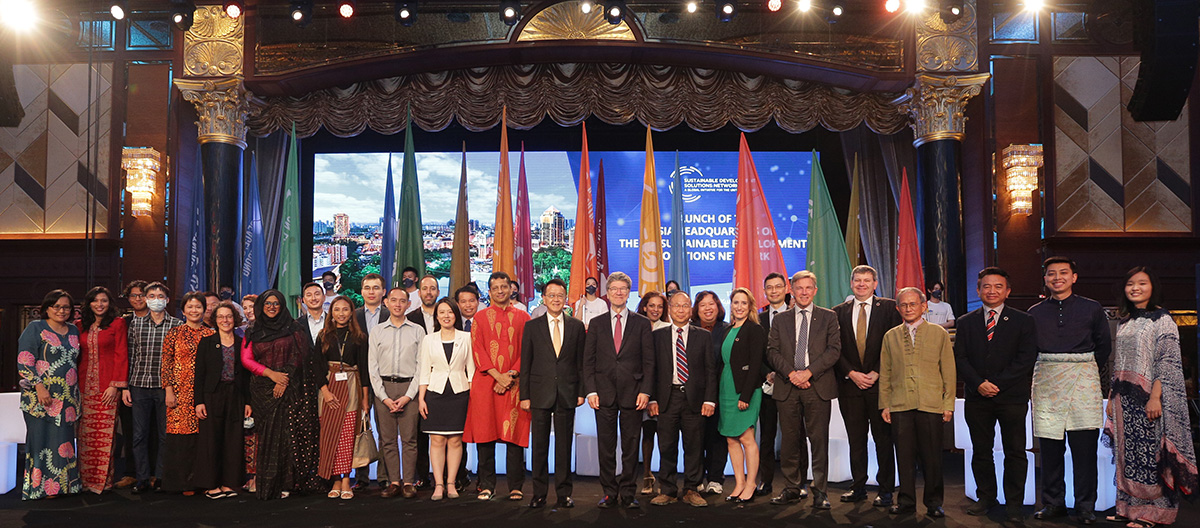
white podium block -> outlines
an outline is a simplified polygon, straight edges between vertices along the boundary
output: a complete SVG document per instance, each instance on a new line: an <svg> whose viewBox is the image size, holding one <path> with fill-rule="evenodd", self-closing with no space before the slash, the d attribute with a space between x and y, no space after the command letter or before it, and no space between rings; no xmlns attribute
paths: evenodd
<svg viewBox="0 0 1200 528"><path fill-rule="evenodd" d="M18 444L10 442L0 442L0 494L8 493L17 485L17 471L20 467L23 473L24 460L18 460Z"/></svg>
<svg viewBox="0 0 1200 528"><path fill-rule="evenodd" d="M839 482L852 480L850 469L849 454L849 445L848 440L837 438L829 438L828 450L827 479L830 482ZM812 468L812 451L810 442L808 447L809 459L809 465L807 477L810 481L813 477Z"/></svg>
<svg viewBox="0 0 1200 528"><path fill-rule="evenodd" d="M955 400L955 410L953 419L954 429L954 446L959 449L974 449L971 439L969 429L965 421L965 400L960 398ZM1026 451L1033 448L1032 423L1032 415L1031 408L1028 403L1025 421L1026 438L1025 447ZM998 451L1003 450L1000 434L1000 428L997 422L995 430L993 450Z"/></svg>
<svg viewBox="0 0 1200 528"><path fill-rule="evenodd" d="M575 438L575 450L574 448L576 474L582 476L599 476L598 450L598 445L597 438L594 434L590 435L581 434L577 432Z"/></svg>
<svg viewBox="0 0 1200 528"><path fill-rule="evenodd" d="M1036 505L1037 489L1035 483L1034 453L1025 451L1027 468L1022 505ZM968 447L964 452L964 464L965 492L967 497L973 500L978 500L977 485L971 465L971 461L975 451ZM997 502L1007 504L1003 483L1004 467L1004 453L1000 451L992 451L994 465L996 469L997 481Z"/></svg>
<svg viewBox="0 0 1200 528"><path fill-rule="evenodd" d="M1097 444L1097 499L1095 507L1095 511L1103 511L1115 506L1116 495L1115 476L1116 469L1111 449L1103 445L1102 441ZM1073 509L1075 501L1075 493L1073 479L1074 473L1072 455L1069 446L1064 458L1065 478L1065 505Z"/></svg>
<svg viewBox="0 0 1200 528"><path fill-rule="evenodd" d="M878 458L876 454L876 445L872 435L868 434L868 443L867 450L868 454L867 485L878 485L877 476L879 464ZM894 446L892 446L893 451L894 481L893 486L897 488L899 484L898 473L898 467L895 463L894 452Z"/></svg>

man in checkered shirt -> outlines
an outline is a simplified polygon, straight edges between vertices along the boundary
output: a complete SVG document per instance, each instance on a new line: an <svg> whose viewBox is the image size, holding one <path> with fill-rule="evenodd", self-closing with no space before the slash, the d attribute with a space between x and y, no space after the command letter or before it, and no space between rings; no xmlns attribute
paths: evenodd
<svg viewBox="0 0 1200 528"><path fill-rule="evenodd" d="M165 393L161 381L162 342L168 331L185 323L166 312L170 292L166 286L158 282L147 285L144 291L146 302L150 311L148 315L132 318L129 324L129 388L122 396L125 404L133 407L133 451L136 464L138 482L133 489L133 493L141 493L153 488L157 489L162 474L166 435L165 426ZM154 471L151 470L148 441L152 424L157 427L158 448Z"/></svg>

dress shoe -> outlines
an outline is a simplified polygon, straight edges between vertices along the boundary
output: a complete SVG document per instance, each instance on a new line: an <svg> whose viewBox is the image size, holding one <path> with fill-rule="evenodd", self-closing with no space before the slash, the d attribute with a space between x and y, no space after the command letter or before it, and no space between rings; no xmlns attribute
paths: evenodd
<svg viewBox="0 0 1200 528"><path fill-rule="evenodd" d="M827 498L826 494L821 492L815 492L813 495L813 508L816 510L827 510L831 509L831 505Z"/></svg>
<svg viewBox="0 0 1200 528"><path fill-rule="evenodd" d="M755 496L768 496L772 494L773 490L771 484L763 483L758 486L755 491Z"/></svg>
<svg viewBox="0 0 1200 528"><path fill-rule="evenodd" d="M1040 520L1046 520L1067 516L1067 508L1060 506L1046 506L1034 513L1034 518Z"/></svg>
<svg viewBox="0 0 1200 528"><path fill-rule="evenodd" d="M123 489L131 487L137 483L137 479L132 476L125 476L114 484L115 489Z"/></svg>
<svg viewBox="0 0 1200 528"><path fill-rule="evenodd" d="M1007 507L1006 510L1006 518L1007 522L1020 524L1024 522L1024 516L1022 511L1020 507Z"/></svg>
<svg viewBox="0 0 1200 528"><path fill-rule="evenodd" d="M865 491L861 490L858 490L845 493L840 496L840 501L843 502L855 503L867 500L867 495Z"/></svg>
<svg viewBox="0 0 1200 528"><path fill-rule="evenodd" d="M574 502L571 497L560 497L557 501L558 507L563 508L574 508Z"/></svg>
<svg viewBox="0 0 1200 528"><path fill-rule="evenodd" d="M651 499L650 504L656 506L665 506L677 502L677 498L674 495L660 494Z"/></svg>
<svg viewBox="0 0 1200 528"><path fill-rule="evenodd" d="M929 517L937 519L944 518L945 514L944 509L939 506L931 509L928 509L926 515Z"/></svg>
<svg viewBox="0 0 1200 528"><path fill-rule="evenodd" d="M698 493L689 489L684 495L682 502L694 507L704 507L708 506L708 502Z"/></svg>
<svg viewBox="0 0 1200 528"><path fill-rule="evenodd" d="M623 506L627 509L640 509L640 504L636 498L631 498L623 502Z"/></svg>
<svg viewBox="0 0 1200 528"><path fill-rule="evenodd" d="M879 493L876 498L873 502L873 506L878 507L888 507L892 505L893 501L893 497L892 493Z"/></svg>
<svg viewBox="0 0 1200 528"><path fill-rule="evenodd" d="M1091 525L1095 524L1096 520L1096 516L1094 512L1090 510L1078 511L1077 509L1077 515L1080 523L1086 525Z"/></svg>
<svg viewBox="0 0 1200 528"><path fill-rule="evenodd" d="M785 489L782 493L770 500L771 504L780 505L785 505L798 502L803 496L802 494L791 490Z"/></svg>
<svg viewBox="0 0 1200 528"><path fill-rule="evenodd" d="M394 484L389 484L387 488L383 490L380 494L380 498L392 498L401 493L401 489L398 485Z"/></svg>
<svg viewBox="0 0 1200 528"><path fill-rule="evenodd" d="M616 499L611 496L607 495L598 502L598 507L602 509L606 509L611 508L617 505Z"/></svg>
<svg viewBox="0 0 1200 528"><path fill-rule="evenodd" d="M545 507L546 503L546 498L538 496L531 499L530 504L529 502L529 507L534 509L541 508Z"/></svg>
<svg viewBox="0 0 1200 528"><path fill-rule="evenodd" d="M155 478L150 478L150 489L156 492L160 491L162 486L161 479Z"/></svg>
<svg viewBox="0 0 1200 528"><path fill-rule="evenodd" d="M406 483L402 486L401 491L401 496L406 499L412 499L416 497L417 493L415 486Z"/></svg>
<svg viewBox="0 0 1200 528"><path fill-rule="evenodd" d="M426 490L432 488L432 483L427 480L417 480L414 484L417 490Z"/></svg>
<svg viewBox="0 0 1200 528"><path fill-rule="evenodd" d="M916 506L902 506L898 504L894 504L888 508L888 513L893 515L902 514L908 514L915 513L916 510Z"/></svg>
<svg viewBox="0 0 1200 528"><path fill-rule="evenodd" d="M973 516L985 516L992 507L996 505L996 501L989 499L981 499L970 505L966 509L966 514Z"/></svg>
<svg viewBox="0 0 1200 528"><path fill-rule="evenodd" d="M458 492L466 492L471 482L470 478L462 477L458 477L455 482L454 487Z"/></svg>
<svg viewBox="0 0 1200 528"><path fill-rule="evenodd" d="M142 481L134 485L131 490L131 493L136 494L140 494L148 492L151 488L149 482Z"/></svg>

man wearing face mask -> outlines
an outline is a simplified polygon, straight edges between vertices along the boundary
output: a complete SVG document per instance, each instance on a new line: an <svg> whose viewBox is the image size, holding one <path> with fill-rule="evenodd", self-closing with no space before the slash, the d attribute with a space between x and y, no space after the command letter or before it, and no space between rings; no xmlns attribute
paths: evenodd
<svg viewBox="0 0 1200 528"><path fill-rule="evenodd" d="M952 308L949 303L943 301L944 291L944 285L939 281L932 283L927 304L927 310L924 316L926 322L933 323L947 329L955 327L955 315Z"/></svg>
<svg viewBox="0 0 1200 528"><path fill-rule="evenodd" d="M338 296L336 284L337 284L337 275L332 271L324 271L321 276L321 283L325 296L323 307L324 312L328 312L332 301Z"/></svg>
<svg viewBox="0 0 1200 528"><path fill-rule="evenodd" d="M128 381L129 389L122 392L123 403L133 408L133 452L137 468L137 483L132 490L135 494L158 488L163 471L163 457L166 439L165 394L161 381L162 361L162 342L168 331L183 324L181 320L171 316L166 311L169 299L169 289L158 281L145 286L144 293L149 315L145 317L134 317L130 322L128 338L130 372ZM152 425L157 427L158 448L156 460L152 467L150 461L149 438Z"/></svg>
<svg viewBox="0 0 1200 528"><path fill-rule="evenodd" d="M415 302L418 297L418 272L416 268L410 266L403 268L400 283L400 287L404 288L413 302L409 303L406 314L414 311L421 307L421 303Z"/></svg>

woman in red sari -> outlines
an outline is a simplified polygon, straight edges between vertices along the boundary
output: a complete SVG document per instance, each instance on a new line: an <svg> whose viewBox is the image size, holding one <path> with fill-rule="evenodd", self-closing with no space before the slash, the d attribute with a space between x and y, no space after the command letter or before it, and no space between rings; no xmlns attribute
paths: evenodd
<svg viewBox="0 0 1200 528"><path fill-rule="evenodd" d="M112 487L114 436L119 400L119 389L126 387L128 371L127 325L108 290L103 286L91 288L85 296L82 318L79 324L81 352L79 369L82 406L82 418L79 423L77 439L80 471L84 489L99 494Z"/></svg>

